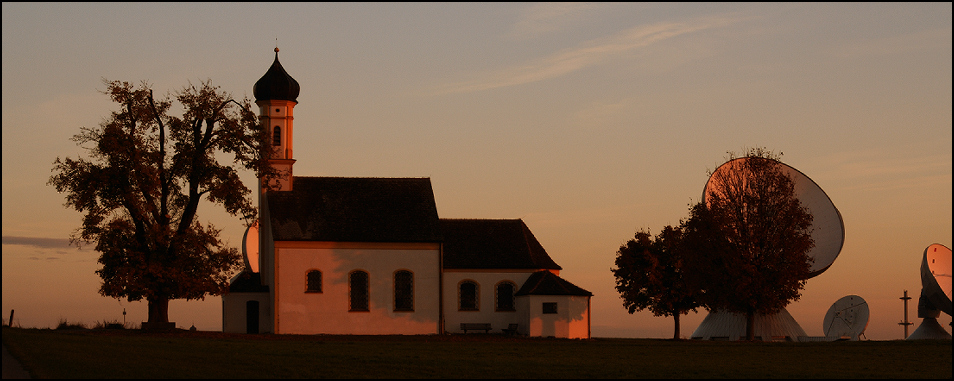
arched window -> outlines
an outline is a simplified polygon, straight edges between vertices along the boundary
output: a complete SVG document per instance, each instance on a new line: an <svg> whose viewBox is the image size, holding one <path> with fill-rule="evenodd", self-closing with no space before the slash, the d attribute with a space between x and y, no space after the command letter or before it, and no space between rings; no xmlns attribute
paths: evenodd
<svg viewBox="0 0 954 381"><path fill-rule="evenodd" d="M514 294L516 290L516 287L514 283L507 281L502 281L496 285L495 291L496 311L515 311Z"/></svg>
<svg viewBox="0 0 954 381"><path fill-rule="evenodd" d="M464 280L459 285L459 311L479 311L479 286L475 281Z"/></svg>
<svg viewBox="0 0 954 381"><path fill-rule="evenodd" d="M280 146L281 144L281 129L279 126L275 126L273 130L273 145L276 146Z"/></svg>
<svg viewBox="0 0 954 381"><path fill-rule="evenodd" d="M394 273L394 311L413 311L413 273L406 270L400 270Z"/></svg>
<svg viewBox="0 0 954 381"><path fill-rule="evenodd" d="M307 272L307 281L306 292L311 293L322 293L322 275L321 271L317 270L311 270Z"/></svg>
<svg viewBox="0 0 954 381"><path fill-rule="evenodd" d="M367 272L359 270L355 270L349 274L350 296L350 311L369 311L369 276Z"/></svg>

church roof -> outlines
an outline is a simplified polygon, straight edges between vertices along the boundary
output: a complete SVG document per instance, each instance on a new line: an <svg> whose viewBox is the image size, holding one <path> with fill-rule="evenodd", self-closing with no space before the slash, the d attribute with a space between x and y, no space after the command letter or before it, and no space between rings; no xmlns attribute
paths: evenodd
<svg viewBox="0 0 954 381"><path fill-rule="evenodd" d="M540 271L534 273L527 279L522 287L514 294L515 296L532 295L558 295L581 296L592 296L592 293L573 284L548 271Z"/></svg>
<svg viewBox="0 0 954 381"><path fill-rule="evenodd" d="M268 292L269 290L268 286L261 284L261 273L254 273L247 270L243 270L231 279L229 288L229 292Z"/></svg>
<svg viewBox="0 0 954 381"><path fill-rule="evenodd" d="M518 219L440 219L441 227L444 240L443 251L444 255L443 264L444 269L549 269L558 270L563 269L553 261L522 220Z"/></svg>
<svg viewBox="0 0 954 381"><path fill-rule="evenodd" d="M284 100L297 101L297 97L300 92L300 87L297 81L288 74L283 68L278 59L278 48L275 48L275 58L272 65L267 71L253 86L253 93L257 101L260 100Z"/></svg>
<svg viewBox="0 0 954 381"><path fill-rule="evenodd" d="M331 241L354 242L440 242L441 238L439 221L430 180L426 178L354 178L332 177L304 177L296 176L293 180L293 191L274 191L266 193L273 236L274 241Z"/></svg>

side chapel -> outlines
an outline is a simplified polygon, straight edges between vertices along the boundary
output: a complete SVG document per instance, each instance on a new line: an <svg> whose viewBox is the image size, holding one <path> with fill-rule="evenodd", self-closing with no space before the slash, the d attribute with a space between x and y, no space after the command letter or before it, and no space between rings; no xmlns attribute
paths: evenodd
<svg viewBox="0 0 954 381"><path fill-rule="evenodd" d="M266 190L259 184L260 224L247 230L245 242L258 242L258 255L246 254L246 269L232 278L229 293L223 296L223 332L244 333L309 334L438 334L490 329L491 334L513 330L520 335L568 338L590 338L590 299L593 294L559 277L562 268L554 262L521 219L439 219L429 178L358 178L293 176L293 112L300 90L298 82L286 73L279 61L277 47L273 64L253 88L263 128L269 128L274 149L269 163L281 171L278 190Z"/></svg>

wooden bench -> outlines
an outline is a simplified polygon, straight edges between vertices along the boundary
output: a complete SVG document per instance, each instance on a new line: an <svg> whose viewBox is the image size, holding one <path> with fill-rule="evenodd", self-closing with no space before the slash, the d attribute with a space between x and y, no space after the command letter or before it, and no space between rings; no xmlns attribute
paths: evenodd
<svg viewBox="0 0 954 381"><path fill-rule="evenodd" d="M509 336L513 336L517 334L518 324L509 324L508 328L502 330L505 334Z"/></svg>
<svg viewBox="0 0 954 381"><path fill-rule="evenodd" d="M492 329L490 323L460 323L460 329L467 333L468 330L482 330L488 333Z"/></svg>

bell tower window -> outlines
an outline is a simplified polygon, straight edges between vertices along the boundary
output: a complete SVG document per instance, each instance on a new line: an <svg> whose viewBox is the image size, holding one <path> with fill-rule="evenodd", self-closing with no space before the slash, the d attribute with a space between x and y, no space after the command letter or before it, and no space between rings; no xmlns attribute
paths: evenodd
<svg viewBox="0 0 954 381"><path fill-rule="evenodd" d="M280 146L281 144L281 127L277 126L275 126L273 130L273 145L276 146Z"/></svg>

